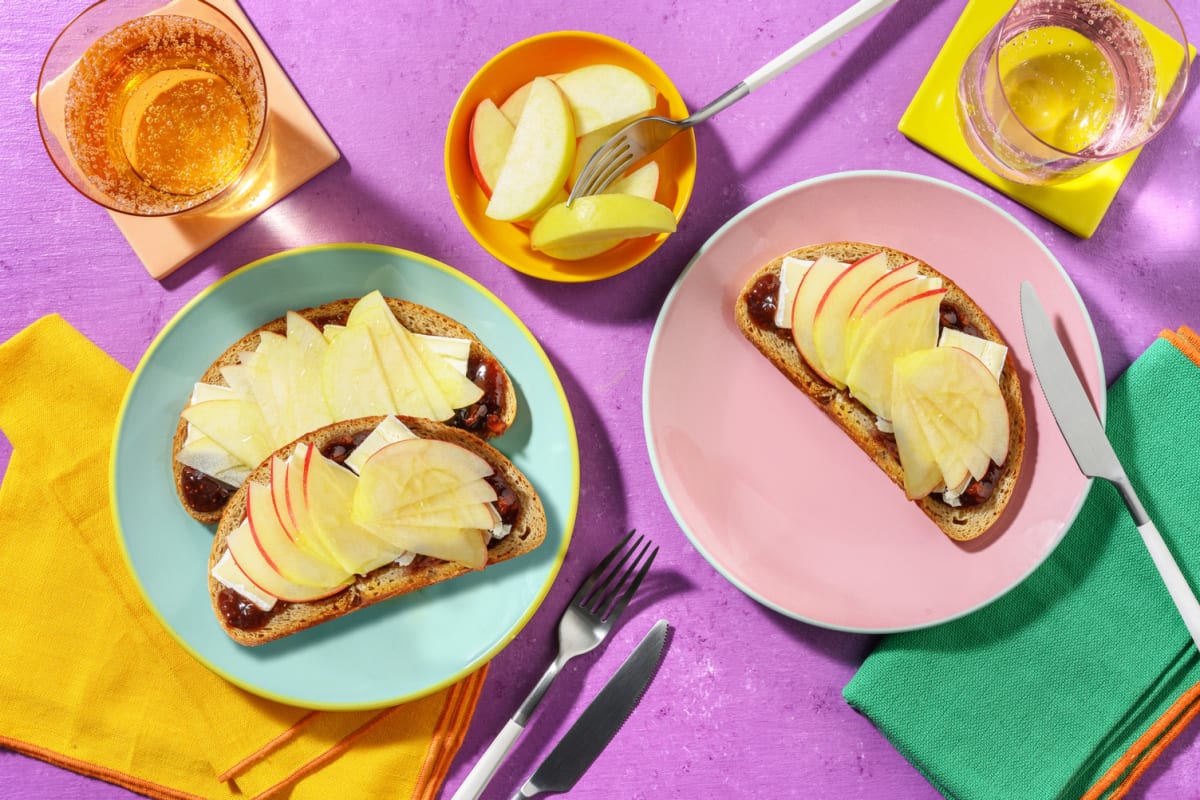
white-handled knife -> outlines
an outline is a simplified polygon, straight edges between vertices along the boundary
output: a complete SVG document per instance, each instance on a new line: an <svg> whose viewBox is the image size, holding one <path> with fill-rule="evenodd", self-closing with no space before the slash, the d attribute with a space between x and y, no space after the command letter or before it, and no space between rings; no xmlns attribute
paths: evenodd
<svg viewBox="0 0 1200 800"><path fill-rule="evenodd" d="M665 620L659 620L587 707L530 778L511 800L525 800L542 793L569 791L605 748L636 706L655 673L664 653L668 624Z"/></svg>
<svg viewBox="0 0 1200 800"><path fill-rule="evenodd" d="M1021 315L1027 343L1037 377L1054 418L1084 475L1109 481L1114 485L1126 505L1160 575L1194 642L1200 649L1200 605L1162 537L1149 517L1126 474L1032 285L1025 280L1021 286Z"/></svg>

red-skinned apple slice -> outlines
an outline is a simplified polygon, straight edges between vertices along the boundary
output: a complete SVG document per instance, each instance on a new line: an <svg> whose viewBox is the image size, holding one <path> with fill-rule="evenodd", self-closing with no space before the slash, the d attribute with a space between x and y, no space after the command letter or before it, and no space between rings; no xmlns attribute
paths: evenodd
<svg viewBox="0 0 1200 800"><path fill-rule="evenodd" d="M326 561L315 558L299 546L288 536L280 519L276 512L270 485L248 482L247 487L246 514L252 537L267 564L284 579L296 585L317 589L332 589L346 582L349 577L347 572Z"/></svg>
<svg viewBox="0 0 1200 800"><path fill-rule="evenodd" d="M906 365L908 391L913 398L925 399L957 428L963 437L975 443L994 463L1003 464L1008 455L1010 418L1003 395L992 373L977 357L957 347L937 347L926 353L913 353L912 365Z"/></svg>
<svg viewBox="0 0 1200 800"><path fill-rule="evenodd" d="M563 188L574 159L576 133L571 110L563 94L554 82L543 78L536 78L515 129L514 136L485 213L489 217L503 221L531 219L548 207Z"/></svg>
<svg viewBox="0 0 1200 800"><path fill-rule="evenodd" d="M845 376L848 369L846 347L847 324L851 308L867 288L889 272L887 265L887 256L882 253L876 253L856 261L836 276L820 300L815 311L812 331L814 350L821 365L821 371L828 376L839 389L845 387Z"/></svg>
<svg viewBox="0 0 1200 800"><path fill-rule="evenodd" d="M338 562L316 534L305 494L305 476L309 465L314 457L319 457L317 450L301 442L296 447L287 463L286 490L286 502L292 530L297 533L297 545L314 557L332 563Z"/></svg>
<svg viewBox="0 0 1200 800"><path fill-rule="evenodd" d="M881 294L898 284L920 276L918 262L911 261L898 268L889 271L880 277L866 289L850 310L849 317L856 317Z"/></svg>
<svg viewBox="0 0 1200 800"><path fill-rule="evenodd" d="M396 521L396 515L418 503L491 475L494 470L486 461L465 448L452 443L429 439L412 439L384 445L363 464L354 498L353 514L355 519L373 528Z"/></svg>
<svg viewBox="0 0 1200 800"><path fill-rule="evenodd" d="M490 197L494 186L510 147L515 130L515 125L496 105L489 97L480 102L472 116L468 137L468 145L470 161L473 171L484 192Z"/></svg>
<svg viewBox="0 0 1200 800"><path fill-rule="evenodd" d="M309 452L304 475L304 498L312 524L313 532L338 565L348 573L364 574L395 559L401 553L353 520L351 510L358 479L351 471L327 459L322 454Z"/></svg>
<svg viewBox="0 0 1200 800"><path fill-rule="evenodd" d="M847 373L847 384L852 395L878 416L884 419L891 419L891 393L893 381L893 367L896 359L913 351L935 347L938 333L940 301L947 291L943 288L922 293L890 309L866 332Z"/></svg>
<svg viewBox="0 0 1200 800"><path fill-rule="evenodd" d="M821 256L808 268L796 289L792 314L792 336L797 349L808 365L829 383L836 385L834 380L822 371L813 338L813 329L816 311L821 299L835 279L846 269L846 265L826 256Z"/></svg>
<svg viewBox="0 0 1200 800"><path fill-rule="evenodd" d="M287 485L287 462L279 457L273 456L270 471L271 499L275 513L289 539L296 544L300 540L294 524L292 516L288 508Z"/></svg>
<svg viewBox="0 0 1200 800"><path fill-rule="evenodd" d="M847 364L853 363L864 340L872 328L884 316L893 309L924 293L941 287L941 278L919 276L915 278L897 283L881 292L858 312L852 314L847 322L846 335L846 350Z"/></svg>
<svg viewBox="0 0 1200 800"><path fill-rule="evenodd" d="M318 588L301 586L288 581L272 569L255 543L247 521L228 535L226 542L228 552L241 571L251 583L263 593L288 602L308 602L333 595L345 589L345 584L331 588Z"/></svg>

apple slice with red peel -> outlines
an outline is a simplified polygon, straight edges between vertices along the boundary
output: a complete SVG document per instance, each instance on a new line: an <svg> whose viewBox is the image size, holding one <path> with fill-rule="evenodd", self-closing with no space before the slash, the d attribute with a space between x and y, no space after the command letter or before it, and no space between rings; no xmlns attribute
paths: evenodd
<svg viewBox="0 0 1200 800"><path fill-rule="evenodd" d="M246 516L253 540L269 566L287 581L297 585L317 589L332 589L344 583L349 577L348 573L327 561L313 557L290 538L276 512L271 486L251 481L247 485Z"/></svg>
<svg viewBox="0 0 1200 800"><path fill-rule="evenodd" d="M880 418L891 420L891 395L894 363L898 358L915 351L935 347L938 333L940 300L946 293L945 287L928 291L911 298L892 308L864 333L855 357L849 366L846 383L852 395Z"/></svg>
<svg viewBox="0 0 1200 800"><path fill-rule="evenodd" d="M305 493L305 477L307 469L313 458L320 458L319 451L301 442L296 447L288 461L285 485L286 504L290 520L291 528L297 535L297 545L312 557L332 563L338 563L333 554L317 534Z"/></svg>
<svg viewBox="0 0 1200 800"><path fill-rule="evenodd" d="M919 276L890 286L876 296L859 311L852 313L847 322L846 338L847 358L848 365L854 361L867 334L875 324L892 309L928 291L939 288L942 284L940 278Z"/></svg>
<svg viewBox="0 0 1200 800"><path fill-rule="evenodd" d="M254 541L248 521L244 521L241 525L229 534L226 539L227 550L239 569L254 586L263 593L287 602L309 602L331 596L343 590L349 581L334 587L319 588L302 586L289 581L274 570L266 560Z"/></svg>
<svg viewBox="0 0 1200 800"><path fill-rule="evenodd" d="M287 486L288 462L278 456L273 456L270 471L270 495L275 514L283 528L284 532L293 543L298 543L300 538L288 506Z"/></svg>
<svg viewBox="0 0 1200 800"><path fill-rule="evenodd" d="M848 266L827 256L821 256L805 272L796 289L793 302L792 321L792 338L798 350L806 363L826 381L836 386L837 382L822 370L813 337L813 332L816 312L821 300L832 284Z"/></svg>
<svg viewBox="0 0 1200 800"><path fill-rule="evenodd" d="M830 377L838 388L845 388L845 376L848 369L846 339L847 325L851 309L866 289L888 273L887 256L883 253L875 253L850 264L846 269L836 276L820 300L815 311L812 333L815 354L821 365L821 371Z"/></svg>
<svg viewBox="0 0 1200 800"><path fill-rule="evenodd" d="M353 502L353 515L356 520L372 528L398 521L398 517L415 504L490 476L495 471L487 461L463 447L453 443L429 439L411 439L388 444L381 448L363 464Z"/></svg>
<svg viewBox="0 0 1200 800"><path fill-rule="evenodd" d="M963 437L975 443L994 463L1003 464L1008 455L1010 418L1003 395L992 373L977 357L957 347L937 347L928 352L915 353L905 367L908 390L911 396L925 399L953 423Z"/></svg>
<svg viewBox="0 0 1200 800"><path fill-rule="evenodd" d="M470 162L476 178L484 192L490 196L510 147L515 131L515 125L496 105L489 97L480 102L472 116L468 136L468 147Z"/></svg>
<svg viewBox="0 0 1200 800"><path fill-rule="evenodd" d="M562 92L554 82L544 78L536 78L515 129L514 135L485 213L488 217L503 221L513 221L533 218L548 207L563 188L574 159L576 133L572 113Z"/></svg>
<svg viewBox="0 0 1200 800"><path fill-rule="evenodd" d="M906 392L902 381L897 381L893 388L892 404L893 416L892 424L903 474L904 488L908 499L919 499L928 495L943 482L943 476L918 420L912 403Z"/></svg>
<svg viewBox="0 0 1200 800"><path fill-rule="evenodd" d="M856 317L880 295L894 286L920 276L918 262L910 261L900 267L890 270L865 289L863 293L851 308L848 316L852 318Z"/></svg>

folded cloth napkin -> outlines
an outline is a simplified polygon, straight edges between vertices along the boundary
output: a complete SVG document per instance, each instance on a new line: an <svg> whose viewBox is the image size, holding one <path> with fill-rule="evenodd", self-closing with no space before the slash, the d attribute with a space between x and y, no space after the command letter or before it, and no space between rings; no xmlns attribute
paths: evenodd
<svg viewBox="0 0 1200 800"><path fill-rule="evenodd" d="M1120 797L1200 709L1200 663L1195 649L1120 498L1109 482L1095 481L1077 518L1055 551L1030 577L1000 599L963 618L936 627L885 637L842 692L850 705L866 715L945 796L962 800ZM1200 337L1184 328L1163 334L1108 390L1107 433L1139 494L1192 586L1200 586L1200 537L1195 535L1200 512L1200 417L1195 412L1200 390Z"/></svg>
<svg viewBox="0 0 1200 800"><path fill-rule="evenodd" d="M433 798L439 790L474 711L487 668L434 695L389 709L351 712L314 712L265 700L233 686L190 657L149 612L119 553L110 511L107 472L115 419L130 374L55 314L38 321L0 347L0 426L14 448L0 491L0 572L6 585L0 595L0 617L5 623L3 656L0 660L0 745L158 798L256 798L278 794L293 798Z"/></svg>

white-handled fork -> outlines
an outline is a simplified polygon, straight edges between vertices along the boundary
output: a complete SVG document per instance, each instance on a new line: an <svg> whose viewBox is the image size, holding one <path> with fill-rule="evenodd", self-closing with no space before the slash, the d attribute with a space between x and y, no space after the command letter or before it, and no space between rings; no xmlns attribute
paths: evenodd
<svg viewBox="0 0 1200 800"><path fill-rule="evenodd" d="M602 192L632 164L658 149L677 134L694 126L728 107L897 2L899 0L860 0L848 9L763 66L718 98L683 120L674 120L659 116L642 117L628 124L594 152L577 179L568 199L568 205L578 198Z"/></svg>
<svg viewBox="0 0 1200 800"><path fill-rule="evenodd" d="M588 576L572 599L559 624L559 650L558 655L513 716L486 750L464 780L451 800L476 800L488 784L502 760L513 746L528 720L554 679L569 660L592 650L605 638L616 620L620 617L648 571L659 549L641 535L629 545L635 531L629 531Z"/></svg>

